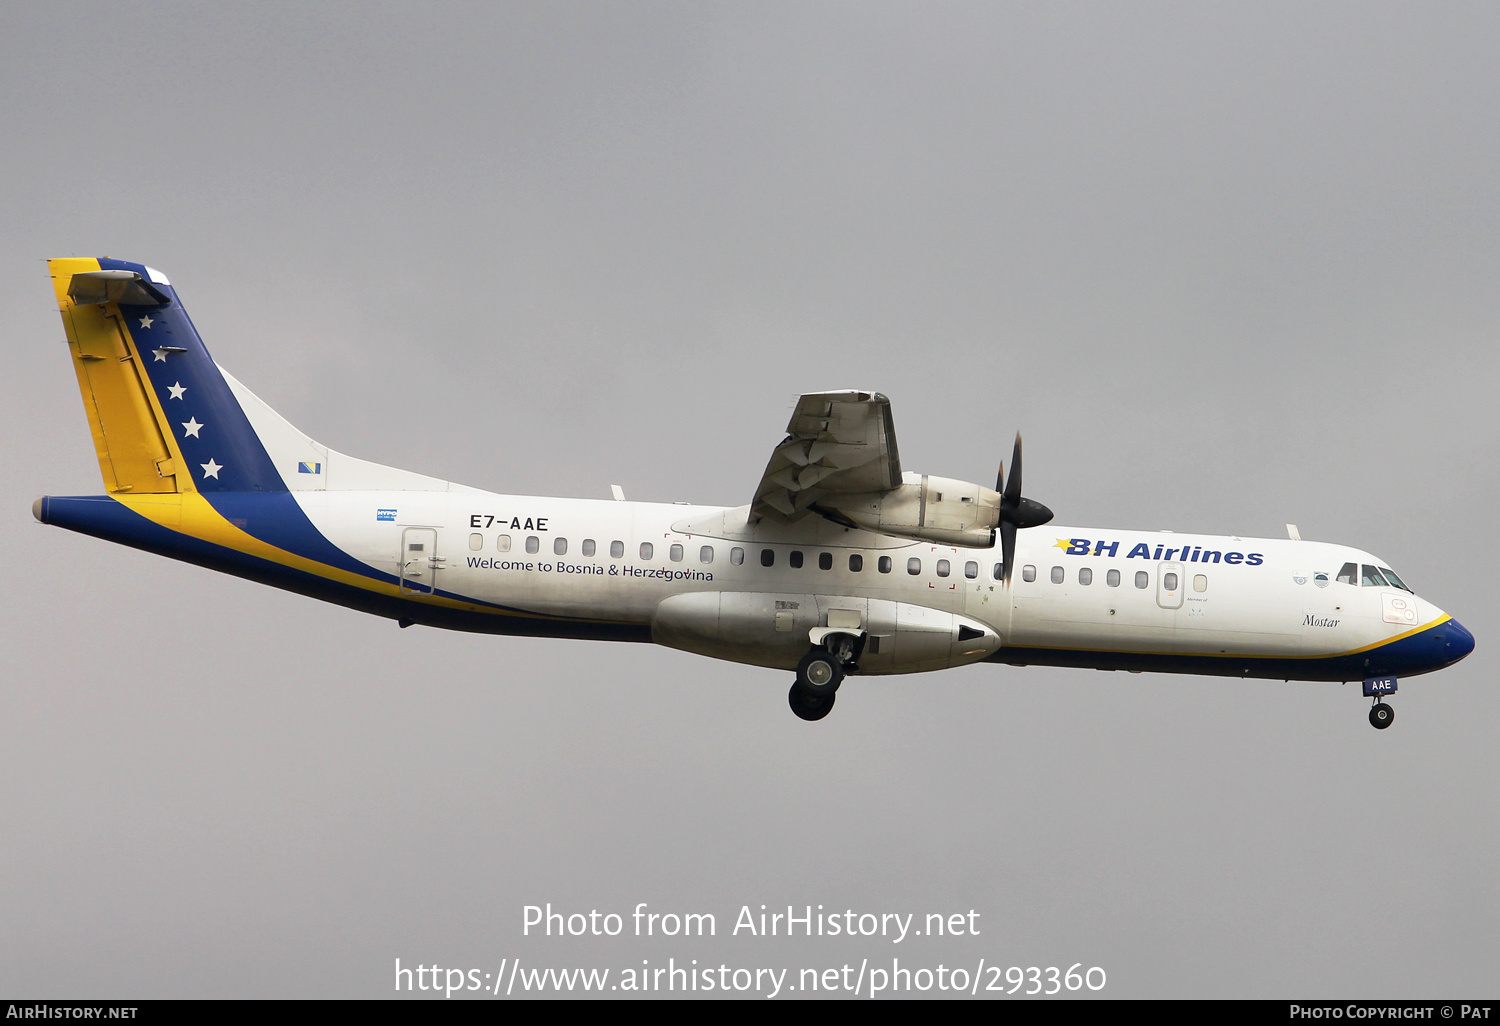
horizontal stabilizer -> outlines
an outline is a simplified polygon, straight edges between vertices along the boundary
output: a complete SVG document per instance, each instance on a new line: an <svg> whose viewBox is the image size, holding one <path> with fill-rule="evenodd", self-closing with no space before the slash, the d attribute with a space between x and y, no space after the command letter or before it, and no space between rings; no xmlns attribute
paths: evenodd
<svg viewBox="0 0 1500 1026"><path fill-rule="evenodd" d="M115 303L138 306L165 306L170 300L140 274L129 270L100 270L98 271L73 273L67 293L76 305Z"/></svg>

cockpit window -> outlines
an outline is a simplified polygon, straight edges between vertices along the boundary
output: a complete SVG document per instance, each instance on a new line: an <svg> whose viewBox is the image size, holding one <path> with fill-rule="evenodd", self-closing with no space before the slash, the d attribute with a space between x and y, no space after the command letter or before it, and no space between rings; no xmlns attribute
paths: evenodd
<svg viewBox="0 0 1500 1026"><path fill-rule="evenodd" d="M1386 586L1386 582L1376 567L1366 564L1361 566L1361 586L1368 587L1381 587Z"/></svg>
<svg viewBox="0 0 1500 1026"><path fill-rule="evenodd" d="M1390 569L1383 567L1379 569L1391 585L1407 591L1411 593L1412 590Z"/></svg>
<svg viewBox="0 0 1500 1026"><path fill-rule="evenodd" d="M1358 567L1356 563L1352 562L1347 562L1341 568L1336 578L1338 582L1358 586Z"/></svg>

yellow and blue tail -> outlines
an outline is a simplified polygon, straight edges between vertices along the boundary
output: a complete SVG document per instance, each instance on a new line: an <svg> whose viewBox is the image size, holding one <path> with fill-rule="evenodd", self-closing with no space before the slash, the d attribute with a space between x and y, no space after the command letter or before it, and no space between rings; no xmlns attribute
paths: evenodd
<svg viewBox="0 0 1500 1026"><path fill-rule="evenodd" d="M287 492L284 481L165 276L141 264L103 258L48 261L107 492L112 495L170 492Z"/></svg>
<svg viewBox="0 0 1500 1026"><path fill-rule="evenodd" d="M43 522L308 593L339 586L385 593L395 590L396 577L350 556L316 530L292 492L325 488L328 451L297 431L216 366L166 276L144 265L109 258L48 261L105 487L105 496L50 496L36 501L33 514Z"/></svg>

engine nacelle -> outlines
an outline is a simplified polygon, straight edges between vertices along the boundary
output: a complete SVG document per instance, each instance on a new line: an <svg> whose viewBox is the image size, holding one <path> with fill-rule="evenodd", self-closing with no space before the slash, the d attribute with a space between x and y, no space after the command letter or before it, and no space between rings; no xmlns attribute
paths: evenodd
<svg viewBox="0 0 1500 1026"><path fill-rule="evenodd" d="M817 512L839 522L883 533L963 547L988 547L994 544L1001 499L1000 493L974 483L934 476L904 473L902 486L887 492L827 496L813 507Z"/></svg>
<svg viewBox="0 0 1500 1026"><path fill-rule="evenodd" d="M652 640L664 646L753 665L792 669L814 643L821 643L829 632L847 633L864 641L858 663L861 674L891 674L933 670L978 661L997 650L1002 640L989 626L968 617L924 606L881 599L798 594L726 592L696 592L669 597L659 604L652 621Z"/></svg>

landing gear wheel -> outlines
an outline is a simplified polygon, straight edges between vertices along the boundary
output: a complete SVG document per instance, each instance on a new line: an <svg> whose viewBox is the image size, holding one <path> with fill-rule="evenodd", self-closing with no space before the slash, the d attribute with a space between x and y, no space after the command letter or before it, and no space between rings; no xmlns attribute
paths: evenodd
<svg viewBox="0 0 1500 1026"><path fill-rule="evenodd" d="M1383 703L1376 703L1371 709L1369 715L1369 721L1374 728L1383 730L1389 727L1394 719L1394 710L1390 705Z"/></svg>
<svg viewBox="0 0 1500 1026"><path fill-rule="evenodd" d="M831 695L838 690L843 678L843 665L840 659L824 648L819 647L811 649L801 660L796 671L797 684L811 697L826 694Z"/></svg>
<svg viewBox="0 0 1500 1026"><path fill-rule="evenodd" d="M791 710L800 718L807 721L817 721L827 716L835 702L836 696L831 690L825 694L808 694L799 682L794 682L789 691L788 699Z"/></svg>

